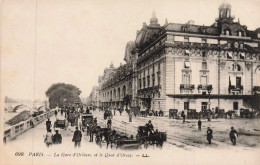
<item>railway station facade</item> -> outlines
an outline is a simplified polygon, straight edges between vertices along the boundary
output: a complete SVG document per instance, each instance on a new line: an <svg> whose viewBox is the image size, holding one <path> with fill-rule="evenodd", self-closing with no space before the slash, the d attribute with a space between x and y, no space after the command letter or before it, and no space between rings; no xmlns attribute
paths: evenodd
<svg viewBox="0 0 260 165"><path fill-rule="evenodd" d="M160 25L157 18L153 15L148 26L145 22L142 28L137 32L135 41L127 43L125 57L126 64L122 65L117 68L110 67L110 72L104 71L104 75L99 77L98 93L100 106L110 106L119 108L134 107L140 107L140 109L162 110L167 113L170 109L186 110L195 108L198 112L204 109L209 109L216 108L228 110L235 110L239 115L239 110L243 108L259 110L260 76L260 28L253 30L248 30L247 26L240 24L239 19L236 22L231 15L231 5L225 2L219 6L219 16L211 26L205 26L195 25L193 21L189 21L185 24L169 23L166 20L164 25Z"/></svg>

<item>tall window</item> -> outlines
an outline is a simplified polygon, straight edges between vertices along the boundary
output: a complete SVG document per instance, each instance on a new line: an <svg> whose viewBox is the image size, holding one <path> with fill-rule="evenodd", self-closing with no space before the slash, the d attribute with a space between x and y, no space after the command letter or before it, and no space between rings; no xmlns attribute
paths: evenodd
<svg viewBox="0 0 260 165"><path fill-rule="evenodd" d="M158 85L160 85L160 73L159 71L157 76L158 80Z"/></svg>
<svg viewBox="0 0 260 165"><path fill-rule="evenodd" d="M202 102L201 105L201 109L202 111L207 109L207 107L208 103L206 102Z"/></svg>
<svg viewBox="0 0 260 165"><path fill-rule="evenodd" d="M140 78L139 80L139 89L143 88L142 87L142 83Z"/></svg>
<svg viewBox="0 0 260 165"><path fill-rule="evenodd" d="M233 110L238 110L238 102L233 102Z"/></svg>
<svg viewBox="0 0 260 165"><path fill-rule="evenodd" d="M190 75L188 74L183 74L183 84L187 84L186 85L190 84Z"/></svg>
<svg viewBox="0 0 260 165"><path fill-rule="evenodd" d="M126 93L126 86L124 84L123 89L123 97L125 97Z"/></svg>
<svg viewBox="0 0 260 165"><path fill-rule="evenodd" d="M143 87L145 88L146 87L145 78L144 76L143 81Z"/></svg>
<svg viewBox="0 0 260 165"><path fill-rule="evenodd" d="M207 69L207 62L203 61L202 64L202 69Z"/></svg>
<svg viewBox="0 0 260 165"><path fill-rule="evenodd" d="M236 87L239 88L241 87L241 77L236 77Z"/></svg>
<svg viewBox="0 0 260 165"><path fill-rule="evenodd" d="M158 62L158 71L160 71L160 62Z"/></svg>
<svg viewBox="0 0 260 165"><path fill-rule="evenodd" d="M147 76L147 87L151 86L150 85L150 76Z"/></svg>
<svg viewBox="0 0 260 165"><path fill-rule="evenodd" d="M152 78L152 86L156 85L155 84L155 75L153 73Z"/></svg>
<svg viewBox="0 0 260 165"><path fill-rule="evenodd" d="M203 85L207 85L207 76L201 76L201 84Z"/></svg>
<svg viewBox="0 0 260 165"><path fill-rule="evenodd" d="M118 88L118 97L120 100L120 88Z"/></svg>
<svg viewBox="0 0 260 165"><path fill-rule="evenodd" d="M188 110L189 108L189 102L184 102L184 110Z"/></svg>

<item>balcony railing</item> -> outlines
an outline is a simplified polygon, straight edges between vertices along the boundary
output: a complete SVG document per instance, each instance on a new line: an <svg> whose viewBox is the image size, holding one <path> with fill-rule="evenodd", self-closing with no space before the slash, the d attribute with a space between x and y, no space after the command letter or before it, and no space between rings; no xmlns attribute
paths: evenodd
<svg viewBox="0 0 260 165"><path fill-rule="evenodd" d="M138 90L138 92L139 94L143 92L152 91L161 89L161 85L158 85L154 86L141 89Z"/></svg>
<svg viewBox="0 0 260 165"><path fill-rule="evenodd" d="M255 86L254 85L253 90L256 94L260 93L260 86Z"/></svg>
<svg viewBox="0 0 260 165"><path fill-rule="evenodd" d="M238 86L230 85L228 89L230 94L231 92L236 91L237 91L241 93L242 91L243 93L243 86Z"/></svg>
<svg viewBox="0 0 260 165"><path fill-rule="evenodd" d="M187 91L187 90L193 92L194 88L195 90L195 85L193 84L180 84L180 90L181 94L184 90Z"/></svg>
<svg viewBox="0 0 260 165"><path fill-rule="evenodd" d="M210 91L212 90L212 85L209 84L205 85L199 84L197 88L199 93L201 90L205 90Z"/></svg>

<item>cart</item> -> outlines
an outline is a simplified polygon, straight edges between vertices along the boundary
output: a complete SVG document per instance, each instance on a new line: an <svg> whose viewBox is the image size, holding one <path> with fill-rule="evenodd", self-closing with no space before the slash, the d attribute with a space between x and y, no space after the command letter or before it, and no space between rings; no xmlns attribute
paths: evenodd
<svg viewBox="0 0 260 165"><path fill-rule="evenodd" d="M54 123L54 129L57 128L65 129L66 131L67 127L67 124L66 119L62 120L57 119Z"/></svg>

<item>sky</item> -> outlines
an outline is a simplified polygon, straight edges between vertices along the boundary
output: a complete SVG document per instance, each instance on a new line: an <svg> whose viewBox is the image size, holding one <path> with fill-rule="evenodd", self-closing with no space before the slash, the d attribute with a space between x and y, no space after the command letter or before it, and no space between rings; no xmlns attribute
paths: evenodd
<svg viewBox="0 0 260 165"><path fill-rule="evenodd" d="M171 23L185 23L189 20L194 20L197 25L212 25L218 16L218 7L224 0L126 0L37 0L37 5L35 0L2 0L1 22L1 97L6 96L18 99L46 99L45 92L49 86L57 82L61 82L73 84L80 88L82 92L81 97L87 97L90 93L93 86L98 84L98 76L103 74L104 69L109 66L112 61L116 68L123 61L126 45L128 41L134 41L136 36L136 31L141 29L144 22L148 23L154 10L160 24L164 25L166 19ZM246 25L250 31L260 27L260 0L225 0L232 5L232 10L231 14L235 16L235 22L239 17L241 25Z"/></svg>

